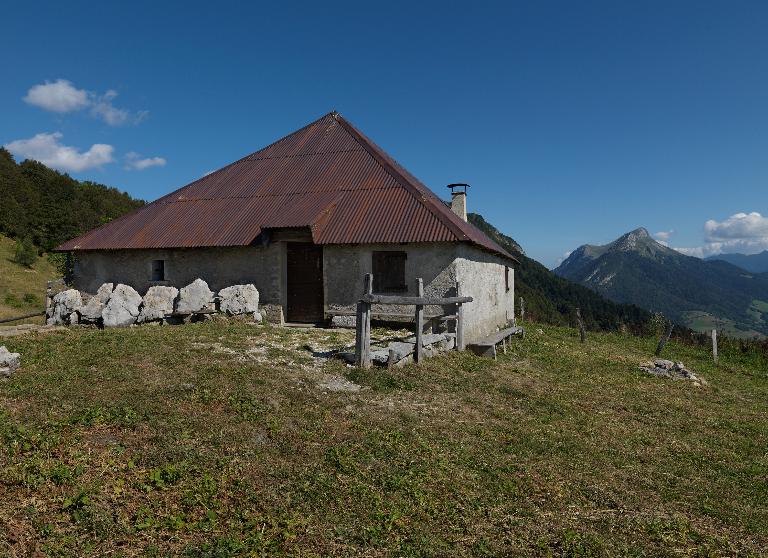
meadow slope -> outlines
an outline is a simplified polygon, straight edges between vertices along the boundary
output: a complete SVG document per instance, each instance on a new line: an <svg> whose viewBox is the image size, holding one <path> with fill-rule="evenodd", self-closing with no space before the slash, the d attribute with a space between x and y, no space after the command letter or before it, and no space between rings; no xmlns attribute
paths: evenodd
<svg viewBox="0 0 768 558"><path fill-rule="evenodd" d="M30 269L13 262L16 242L0 234L0 319L20 316L44 310L46 286L47 281L56 279L59 275L54 265L45 257L39 257ZM32 322L43 323L43 317L24 321L28 323Z"/></svg>
<svg viewBox="0 0 768 558"><path fill-rule="evenodd" d="M652 354L655 339L591 333L585 346L571 329L529 325L527 336L496 362L456 352L402 369L362 371L316 357L321 351L353 341L351 331L279 329L230 319L175 327L144 327L102 331L86 328L6 339L4 343L23 354L23 368L0 388L0 556L261 556L760 556L768 546L768 363L762 355L725 350L716 369L704 350L670 343L667 356L680 360L710 381L707 388L638 374L637 364ZM340 376L363 387L357 392L330 392L322 383Z"/></svg>

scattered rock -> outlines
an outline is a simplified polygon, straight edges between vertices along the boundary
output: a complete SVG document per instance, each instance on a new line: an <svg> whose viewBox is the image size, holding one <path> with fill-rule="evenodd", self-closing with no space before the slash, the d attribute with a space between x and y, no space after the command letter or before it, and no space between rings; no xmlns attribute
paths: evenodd
<svg viewBox="0 0 768 558"><path fill-rule="evenodd" d="M92 297L79 311L82 323L97 323L102 317L102 313L108 302L114 287L113 283L104 283L98 290L95 296Z"/></svg>
<svg viewBox="0 0 768 558"><path fill-rule="evenodd" d="M119 283L112 293L108 302L102 313L103 323L104 327L124 327L134 324L139 314L139 306L142 302L142 298L132 287Z"/></svg>
<svg viewBox="0 0 768 558"><path fill-rule="evenodd" d="M689 380L693 382L695 386L699 387L703 385L708 385L707 381L696 374L692 371L686 368L682 362L675 362L663 359L658 359L642 363L639 368L643 372L659 377L669 378L675 380Z"/></svg>
<svg viewBox="0 0 768 558"><path fill-rule="evenodd" d="M50 310L51 313L47 320L48 325L68 325L71 321L71 316L83 306L82 297L79 291L72 289L68 289L58 293L53 297L52 306Z"/></svg>
<svg viewBox="0 0 768 558"><path fill-rule="evenodd" d="M5 346L0 346L0 377L8 377L20 367L20 353L10 353Z"/></svg>
<svg viewBox="0 0 768 558"><path fill-rule="evenodd" d="M237 315L258 312L259 292L253 284L235 285L226 288L219 291L220 305L220 311L225 312L230 315Z"/></svg>
<svg viewBox="0 0 768 558"><path fill-rule="evenodd" d="M263 321L263 317L261 313L259 312L254 312L253 315L253 319L255 323L262 323Z"/></svg>
<svg viewBox="0 0 768 558"><path fill-rule="evenodd" d="M137 320L140 323L162 320L167 316L173 313L174 309L174 302L179 293L178 289L168 286L151 286L143 298L143 304Z"/></svg>
<svg viewBox="0 0 768 558"><path fill-rule="evenodd" d="M359 392L363 387L340 376L327 376L325 379L318 383L318 387L321 389L332 392Z"/></svg>
<svg viewBox="0 0 768 558"><path fill-rule="evenodd" d="M176 307L176 312L181 313L191 313L214 309L214 294L209 288L207 283L203 280L198 278L190 284L180 290L178 301Z"/></svg>
<svg viewBox="0 0 768 558"><path fill-rule="evenodd" d="M348 315L334 315L331 320L331 327L342 328L356 328L356 316Z"/></svg>

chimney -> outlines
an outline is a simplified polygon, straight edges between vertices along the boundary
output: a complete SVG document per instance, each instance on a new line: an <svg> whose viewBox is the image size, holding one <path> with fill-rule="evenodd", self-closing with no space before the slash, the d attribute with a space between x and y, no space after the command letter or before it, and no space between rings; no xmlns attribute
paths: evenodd
<svg viewBox="0 0 768 558"><path fill-rule="evenodd" d="M451 210L463 220L467 222L467 192L468 184L458 183L450 184L448 186L451 190Z"/></svg>

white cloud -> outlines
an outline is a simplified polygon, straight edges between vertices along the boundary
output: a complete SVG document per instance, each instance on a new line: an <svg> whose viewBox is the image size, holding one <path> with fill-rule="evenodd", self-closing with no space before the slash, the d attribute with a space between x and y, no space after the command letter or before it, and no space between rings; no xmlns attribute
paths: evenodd
<svg viewBox="0 0 768 558"><path fill-rule="evenodd" d="M78 89L68 80L60 79L55 82L32 86L24 98L26 103L54 112L63 113L77 111L90 107L91 115L102 120L110 126L119 126L127 123L138 124L148 116L148 111L138 111L134 113L126 109L115 107L112 103L119 93L111 89L102 95L82 89Z"/></svg>
<svg viewBox="0 0 768 558"><path fill-rule="evenodd" d="M62 133L57 132L53 133L40 133L31 138L18 140L9 143L3 146L19 158L36 160L50 167L69 172L80 172L87 169L103 166L113 161L113 146L106 144L94 144L86 152L80 152L77 148L64 145L59 141L62 137Z"/></svg>
<svg viewBox="0 0 768 558"><path fill-rule="evenodd" d="M558 266L564 261L571 255L572 251L567 251L563 253L563 255L556 260L556 265Z"/></svg>
<svg viewBox="0 0 768 558"><path fill-rule="evenodd" d="M125 155L126 163L125 168L129 170L143 170L151 167L160 166L165 166L167 160L161 157L154 157L142 158L140 154L135 152L130 152Z"/></svg>
<svg viewBox="0 0 768 558"><path fill-rule="evenodd" d="M736 213L723 221L709 220L704 223L705 241L704 246L689 248L674 248L685 254L700 257L733 252L750 254L759 252L768 248L768 219L757 212L749 213Z"/></svg>
<svg viewBox="0 0 768 558"><path fill-rule="evenodd" d="M83 109L90 105L90 96L88 92L84 90L76 88L69 80L59 79L53 83L47 82L44 84L36 85L30 88L23 100L29 104L54 112L63 113L75 111Z"/></svg>

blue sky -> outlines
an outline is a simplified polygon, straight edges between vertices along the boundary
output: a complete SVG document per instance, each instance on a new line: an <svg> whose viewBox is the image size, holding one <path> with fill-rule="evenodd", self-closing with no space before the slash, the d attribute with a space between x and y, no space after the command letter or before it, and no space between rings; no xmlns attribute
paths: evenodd
<svg viewBox="0 0 768 558"><path fill-rule="evenodd" d="M754 252L768 247L768 24L768 2L643 2L417 3L292 3L288 5L226 2L12 3L4 8L4 31L0 36L7 67L0 89L0 144L53 161L77 178L98 181L150 200L257 149L336 108L440 195L447 197L446 183L464 181L471 183L469 206L521 243L530 255L550 266L580 243L604 243L641 225L670 244L702 255L720 250Z"/></svg>

